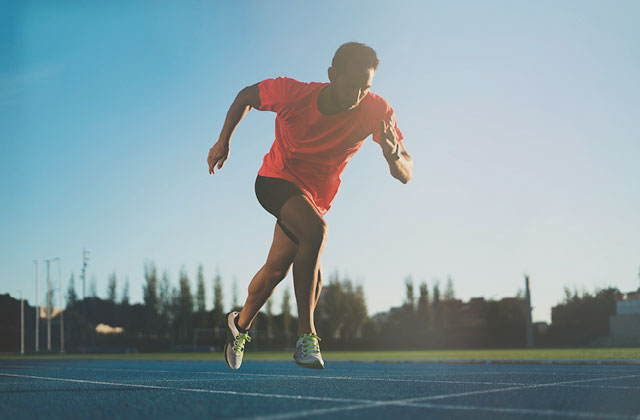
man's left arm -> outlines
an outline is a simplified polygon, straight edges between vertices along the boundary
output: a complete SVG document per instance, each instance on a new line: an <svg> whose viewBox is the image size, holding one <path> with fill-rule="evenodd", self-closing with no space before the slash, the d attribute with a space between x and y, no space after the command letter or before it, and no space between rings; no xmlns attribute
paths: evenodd
<svg viewBox="0 0 640 420"><path fill-rule="evenodd" d="M400 141L391 119L388 121L381 120L380 125L381 132L380 143L382 149L383 155L387 161L392 176L404 184L408 183L411 178L413 169L413 161L406 148L403 141Z"/></svg>

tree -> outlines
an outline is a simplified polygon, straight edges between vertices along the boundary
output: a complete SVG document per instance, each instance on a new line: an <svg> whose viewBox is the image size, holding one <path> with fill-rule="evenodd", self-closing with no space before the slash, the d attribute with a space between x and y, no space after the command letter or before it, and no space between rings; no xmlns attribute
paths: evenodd
<svg viewBox="0 0 640 420"><path fill-rule="evenodd" d="M224 315L224 301L223 290L222 279L218 271L214 279L214 291L213 295L214 299L213 306L213 321L216 325L221 322Z"/></svg>
<svg viewBox="0 0 640 420"><path fill-rule="evenodd" d="M272 300L269 298L266 303L266 320L267 336L270 340L272 338L273 330L273 312L272 308L273 304Z"/></svg>
<svg viewBox="0 0 640 420"><path fill-rule="evenodd" d="M144 271L145 285L143 285L143 297L145 305L153 315L158 313L158 286L157 271L154 262L147 262L144 267Z"/></svg>
<svg viewBox="0 0 640 420"><path fill-rule="evenodd" d="M90 283L89 294L89 296L93 297L97 297L97 283L95 275L92 275Z"/></svg>
<svg viewBox="0 0 640 420"><path fill-rule="evenodd" d="M107 296L107 300L115 303L116 299L116 291L117 281L116 274L115 272L110 275L108 279Z"/></svg>
<svg viewBox="0 0 640 420"><path fill-rule="evenodd" d="M339 338L345 314L344 309L344 298L343 285L336 271L330 276L328 284L323 287L322 294L315 311L315 317L320 328L323 334L331 338Z"/></svg>
<svg viewBox="0 0 640 420"><path fill-rule="evenodd" d="M433 287L433 292L432 309L434 321L434 327L438 330L442 328L443 324L443 317L442 304L440 298L439 281L436 281Z"/></svg>
<svg viewBox="0 0 640 420"><path fill-rule="evenodd" d="M409 312L413 312L415 308L415 298L414 291L413 280L411 276L409 276L405 278L406 293L406 297L405 304L409 311Z"/></svg>
<svg viewBox="0 0 640 420"><path fill-rule="evenodd" d="M170 318L172 306L172 299L171 286L168 272L165 269L160 280L158 289L159 293L158 298L158 304L160 314L165 314L169 318Z"/></svg>
<svg viewBox="0 0 640 420"><path fill-rule="evenodd" d="M233 279L232 288L232 309L233 311L241 309L238 305L238 282L236 277L234 275Z"/></svg>
<svg viewBox="0 0 640 420"><path fill-rule="evenodd" d="M362 328L368 318L364 291L361 285L354 286L350 279L341 280L337 272L330 276L329 284L324 287L322 293L322 298L318 301L318 305L315 312L316 324L321 331L330 338L351 339L361 336L362 332Z"/></svg>
<svg viewBox="0 0 640 420"><path fill-rule="evenodd" d="M191 314L194 308L193 297L191 292L189 280L185 270L183 269L180 274L180 278L179 282L180 286L180 307L182 312Z"/></svg>
<svg viewBox="0 0 640 420"><path fill-rule="evenodd" d="M72 307L77 303L78 299L75 289L74 274L72 273L69 280L69 285L68 287L66 301L67 299L67 308Z"/></svg>
<svg viewBox="0 0 640 420"><path fill-rule="evenodd" d="M161 326L160 330L164 333L172 331L172 327L175 318L176 306L173 298L168 270L163 270L163 272L158 285L158 309Z"/></svg>
<svg viewBox="0 0 640 420"><path fill-rule="evenodd" d="M179 282L178 311L176 318L178 329L178 339L184 340L190 337L192 329L191 324L194 306L188 277L183 267L180 273Z"/></svg>
<svg viewBox="0 0 640 420"><path fill-rule="evenodd" d="M366 304L366 300L364 295L364 291L361 285L358 285L354 288L351 281L348 279L344 279L343 286L344 296L343 301L345 306L344 315L343 326L341 334L344 339L352 339L358 337L361 333L360 329L368 318Z"/></svg>
<svg viewBox="0 0 640 420"><path fill-rule="evenodd" d="M622 294L616 287L608 287L603 289L597 289L593 295L585 291L580 296L574 288L574 294L565 293L565 300L552 308L552 322L549 332L550 339L557 345L588 345L600 337L606 337L609 333L609 317L616 314L616 300Z"/></svg>
<svg viewBox="0 0 640 420"><path fill-rule="evenodd" d="M418 308L418 324L421 329L426 330L430 329L431 316L430 315L430 303L428 287L426 281L420 283L419 289Z"/></svg>
<svg viewBox="0 0 640 420"><path fill-rule="evenodd" d="M124 305L129 305L129 279L130 278L126 277L121 297L121 303Z"/></svg>
<svg viewBox="0 0 640 420"><path fill-rule="evenodd" d="M204 278L203 270L203 266L200 265L198 270L197 285L197 293L196 297L197 307L198 312L202 313L206 311L206 296Z"/></svg>
<svg viewBox="0 0 640 420"><path fill-rule="evenodd" d="M444 301L450 301L455 299L455 293L453 283L453 279L449 275L447 281L446 285L445 290L442 297Z"/></svg>
<svg viewBox="0 0 640 420"><path fill-rule="evenodd" d="M291 314L291 302L290 304L291 297L290 290L288 285L284 292L281 308L282 323L283 329L287 337L289 337L292 317Z"/></svg>

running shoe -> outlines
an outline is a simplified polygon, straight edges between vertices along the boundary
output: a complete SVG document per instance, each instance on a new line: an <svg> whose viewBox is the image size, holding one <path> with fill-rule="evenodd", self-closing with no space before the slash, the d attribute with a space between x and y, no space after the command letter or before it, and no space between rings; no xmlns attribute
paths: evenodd
<svg viewBox="0 0 640 420"><path fill-rule="evenodd" d="M245 343L251 342L251 337L246 333L241 333L237 328L234 321L239 316L239 312L234 311L227 314L225 317L226 341L224 349L226 363L231 369L235 370L239 369L242 363Z"/></svg>
<svg viewBox="0 0 640 420"><path fill-rule="evenodd" d="M324 369L324 362L320 353L319 345L320 337L312 333L308 333L300 336L297 341L296 346L296 350L293 357L296 364L302 367L316 369Z"/></svg>

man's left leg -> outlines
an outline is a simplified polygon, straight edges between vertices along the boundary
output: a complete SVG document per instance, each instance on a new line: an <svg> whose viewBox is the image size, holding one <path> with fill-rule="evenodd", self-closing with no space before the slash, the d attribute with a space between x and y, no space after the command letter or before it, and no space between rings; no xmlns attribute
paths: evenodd
<svg viewBox="0 0 640 420"><path fill-rule="evenodd" d="M253 278L248 288L248 296L241 312L230 312L225 317L225 326L227 333L227 342L224 349L225 360L230 368L237 369L241 366L244 352L244 343L252 340L246 332L259 311L272 294L275 287L287 274L291 265L298 246L287 236L278 224L276 224L273 242L265 264Z"/></svg>

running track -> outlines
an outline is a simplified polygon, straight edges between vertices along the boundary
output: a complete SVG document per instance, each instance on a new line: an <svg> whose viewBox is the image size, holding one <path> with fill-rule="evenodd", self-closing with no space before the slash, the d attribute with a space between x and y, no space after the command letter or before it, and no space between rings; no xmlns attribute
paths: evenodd
<svg viewBox="0 0 640 420"><path fill-rule="evenodd" d="M312 418L449 419L627 419L640 420L640 365L432 364L327 362L324 371L309 370L298 367L291 361L246 361L240 370L232 371L221 361L187 361L43 360L0 359L0 419L27 419L150 418L154 420L198 418L245 418L257 419Z"/></svg>

